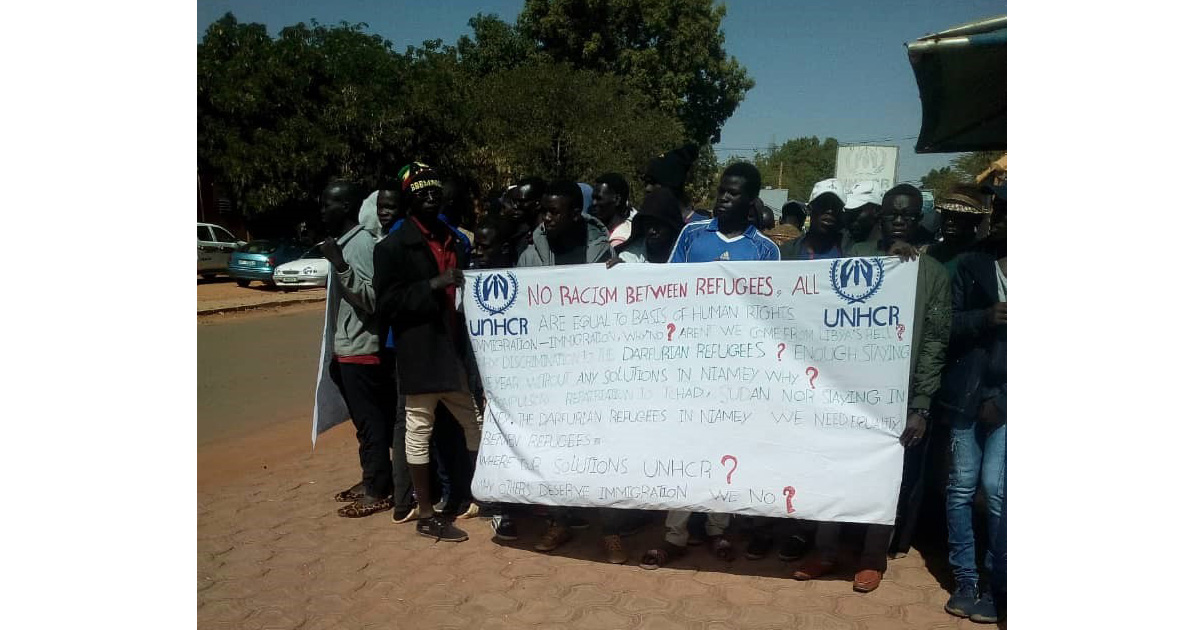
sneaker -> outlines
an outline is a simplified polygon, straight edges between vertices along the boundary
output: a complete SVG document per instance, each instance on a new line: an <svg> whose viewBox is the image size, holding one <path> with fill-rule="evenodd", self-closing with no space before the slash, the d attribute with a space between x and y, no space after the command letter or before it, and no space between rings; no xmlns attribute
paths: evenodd
<svg viewBox="0 0 1200 630"><path fill-rule="evenodd" d="M571 515L567 519L567 525L570 529L577 530L587 530L590 526L590 522L583 518Z"/></svg>
<svg viewBox="0 0 1200 630"><path fill-rule="evenodd" d="M957 617L964 618L969 618L974 609L974 605L977 599L977 585L974 583L959 583L944 608L946 612Z"/></svg>
<svg viewBox="0 0 1200 630"><path fill-rule="evenodd" d="M602 540L605 550L605 556L607 561L612 564L623 564L627 562L628 557L622 546L620 535L605 535Z"/></svg>
<svg viewBox="0 0 1200 630"><path fill-rule="evenodd" d="M985 591L980 596L973 606L968 617L972 622L981 623L997 623L999 619L996 606L991 591Z"/></svg>
<svg viewBox="0 0 1200 630"><path fill-rule="evenodd" d="M447 499L442 497L433 507L434 511L439 514L445 513L448 505Z"/></svg>
<svg viewBox="0 0 1200 630"><path fill-rule="evenodd" d="M434 538L439 541L456 542L462 542L468 540L468 533L454 526L451 520L439 515L417 520L417 534L424 536Z"/></svg>
<svg viewBox="0 0 1200 630"><path fill-rule="evenodd" d="M786 538L782 544L779 553L780 560L785 561L792 561L798 559L803 556L806 544L806 540L798 535L793 535Z"/></svg>
<svg viewBox="0 0 1200 630"><path fill-rule="evenodd" d="M392 520L393 524L402 524L416 519L419 511L415 505L407 508L397 505L394 510Z"/></svg>
<svg viewBox="0 0 1200 630"><path fill-rule="evenodd" d="M515 524L511 518L498 514L492 517L491 525L496 539L507 541L518 540Z"/></svg>
<svg viewBox="0 0 1200 630"><path fill-rule="evenodd" d="M535 546L535 550L542 552L548 552L554 550L572 538L572 534L568 528L558 523L552 523L547 529L539 541Z"/></svg>
<svg viewBox="0 0 1200 630"><path fill-rule="evenodd" d="M764 558L773 546L773 539L770 535L755 534L752 537L745 551L745 558L752 560L756 560Z"/></svg>

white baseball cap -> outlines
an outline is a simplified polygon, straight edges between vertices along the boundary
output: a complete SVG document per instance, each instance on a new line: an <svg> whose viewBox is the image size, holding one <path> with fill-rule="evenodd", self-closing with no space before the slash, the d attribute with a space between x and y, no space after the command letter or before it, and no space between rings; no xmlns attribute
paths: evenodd
<svg viewBox="0 0 1200 630"><path fill-rule="evenodd" d="M855 209L867 204L882 205L882 193L878 189L877 183L873 181L862 181L857 183L853 186L845 204L846 210Z"/></svg>
<svg viewBox="0 0 1200 630"><path fill-rule="evenodd" d="M843 205L845 204L846 198L839 181L834 178L818 181L814 186L810 198L810 202L825 193L833 193Z"/></svg>

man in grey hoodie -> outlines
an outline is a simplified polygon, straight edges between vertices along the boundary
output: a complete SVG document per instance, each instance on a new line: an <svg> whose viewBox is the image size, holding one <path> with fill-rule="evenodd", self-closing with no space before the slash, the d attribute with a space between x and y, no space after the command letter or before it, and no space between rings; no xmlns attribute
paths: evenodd
<svg viewBox="0 0 1200 630"><path fill-rule="evenodd" d="M605 262L613 256L607 228L600 220L592 216L583 214L583 193L574 181L558 180L548 185L540 205L546 217L543 223L537 226L532 235L532 243L521 253L516 267L532 267Z"/></svg>
<svg viewBox="0 0 1200 630"><path fill-rule="evenodd" d="M325 188L320 197L321 217L329 233L342 235L336 239L328 237L321 245L321 251L331 263L330 299L338 299L333 347L335 356L330 369L332 377L347 404L359 443L359 453L362 476L361 482L336 496L337 500L349 503L338 510L339 517L359 518L392 508L392 474L389 450L392 440L395 394L387 367L382 364L375 316L376 298L373 286L375 238L357 220L366 195L362 187L352 182L334 181Z"/></svg>
<svg viewBox="0 0 1200 630"><path fill-rule="evenodd" d="M583 192L575 182L567 180L556 180L548 185L541 200L541 209L546 219L533 231L531 243L519 257L516 267L534 267L605 262L615 255L609 243L609 233L604 223L595 217L583 214L584 205ZM569 527L579 529L588 527L587 522L573 515L574 510L563 507L551 508L550 525L534 548L539 551L547 552L553 550L571 538Z"/></svg>

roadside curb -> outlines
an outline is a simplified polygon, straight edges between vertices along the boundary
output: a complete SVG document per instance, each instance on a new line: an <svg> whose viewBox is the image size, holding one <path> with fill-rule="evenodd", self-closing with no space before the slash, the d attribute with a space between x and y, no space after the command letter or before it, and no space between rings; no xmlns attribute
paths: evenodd
<svg viewBox="0 0 1200 630"><path fill-rule="evenodd" d="M327 299L323 296L317 297L274 301L244 305L206 309L201 309L197 311L197 317L244 311L285 306L290 305L324 302Z"/></svg>

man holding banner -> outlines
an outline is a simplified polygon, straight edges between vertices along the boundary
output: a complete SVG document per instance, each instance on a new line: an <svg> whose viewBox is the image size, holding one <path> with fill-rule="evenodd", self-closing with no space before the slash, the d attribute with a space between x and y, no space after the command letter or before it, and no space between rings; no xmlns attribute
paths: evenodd
<svg viewBox="0 0 1200 630"><path fill-rule="evenodd" d="M405 452L417 500L417 531L420 535L453 542L467 541L467 534L453 525L453 515L436 515L431 499L430 458L429 447L436 406L443 404L463 428L472 468L479 448L482 417L468 388L465 358L467 350L463 320L456 308L456 287L460 286L470 257L466 246L438 216L441 206L441 184L434 170L419 165L407 171L402 187L411 216L375 248L375 292L378 297L378 310L384 325L392 326L400 392L405 396Z"/></svg>
<svg viewBox="0 0 1200 630"><path fill-rule="evenodd" d="M681 232L671 256L670 263L748 260L780 260L780 249L770 239L760 234L750 221L751 208L761 189L761 176L757 168L748 163L740 162L728 166L722 174L713 211L714 219L691 223ZM673 509L667 513L665 546L649 550L643 555L641 566L646 569L655 569L668 563L671 559L685 554L688 537L688 521L692 512ZM711 512L706 515L705 529L712 553L723 560L732 561L734 554L733 545L724 534L731 522L731 515Z"/></svg>
<svg viewBox="0 0 1200 630"><path fill-rule="evenodd" d="M918 271L912 331L908 412L905 429L899 441L906 448L900 496L906 488L920 489L927 451L922 440L931 403L939 387L950 333L951 311L948 277L942 265L928 255L917 258ZM882 238L878 243L859 243L848 252L853 256L886 256L895 243L912 240L921 217L921 207L906 196L894 194L894 189L884 195L879 221ZM887 561L887 552L894 526L868 523L853 585L855 592L870 592L879 587ZM827 574L835 568L841 523L823 522L818 525L814 552L805 558L792 576L799 580L808 580ZM903 512L897 512L897 521L902 517Z"/></svg>

